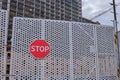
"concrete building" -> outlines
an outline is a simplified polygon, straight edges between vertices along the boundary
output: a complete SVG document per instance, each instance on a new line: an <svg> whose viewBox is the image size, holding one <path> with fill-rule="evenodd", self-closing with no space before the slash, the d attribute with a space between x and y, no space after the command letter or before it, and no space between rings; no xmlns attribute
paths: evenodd
<svg viewBox="0 0 120 80"><path fill-rule="evenodd" d="M2 7L2 1L0 0L0 10Z"/></svg>
<svg viewBox="0 0 120 80"><path fill-rule="evenodd" d="M82 7L81 0L3 0L2 3L2 9L8 9L10 7L10 15L9 13L10 17L10 22L12 22L12 18L15 16L25 17L40 18L51 19L62 20L77 21L79 20L79 17L82 17ZM7 7L8 5L8 8Z"/></svg>
<svg viewBox="0 0 120 80"><path fill-rule="evenodd" d="M114 27L105 26L99 25L88 24L84 23L67 21L56 20L52 20L25 18L16 17L14 20L13 25L12 44L10 70L10 74L15 76L10 76L10 80L62 80L117 80L117 58L116 56L117 54L115 50L114 41ZM32 42L37 39L43 39L47 41L50 44L51 48L51 52L49 56L48 56L44 59L36 59L31 55L30 54L29 48L31 43Z"/></svg>

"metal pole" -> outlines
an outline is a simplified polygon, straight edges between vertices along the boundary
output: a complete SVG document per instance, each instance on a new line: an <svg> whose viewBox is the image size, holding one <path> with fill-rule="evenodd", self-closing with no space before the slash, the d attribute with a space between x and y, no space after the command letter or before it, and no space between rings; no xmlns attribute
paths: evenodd
<svg viewBox="0 0 120 80"><path fill-rule="evenodd" d="M119 62L119 44L118 31L117 22L116 11L116 7L115 0L113 0L113 5L114 17L114 23L113 21L114 25L116 34L115 35L117 39L117 48L118 56L118 60ZM120 63L118 62L118 66L120 67Z"/></svg>
<svg viewBox="0 0 120 80"><path fill-rule="evenodd" d="M114 20L117 21L117 17L116 17L116 6L115 6L115 0L113 0L113 11L114 11ZM117 29L117 24L116 24L116 29ZM117 22L116 23L117 23Z"/></svg>

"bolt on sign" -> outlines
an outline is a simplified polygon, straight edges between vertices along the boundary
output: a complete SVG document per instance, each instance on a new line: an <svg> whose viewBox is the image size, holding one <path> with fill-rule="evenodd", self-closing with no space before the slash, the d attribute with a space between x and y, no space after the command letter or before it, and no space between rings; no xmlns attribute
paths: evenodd
<svg viewBox="0 0 120 80"><path fill-rule="evenodd" d="M30 54L34 57L38 59L42 59L46 57L50 54L50 47L49 43L48 43L44 40L37 40L33 41L30 45Z"/></svg>

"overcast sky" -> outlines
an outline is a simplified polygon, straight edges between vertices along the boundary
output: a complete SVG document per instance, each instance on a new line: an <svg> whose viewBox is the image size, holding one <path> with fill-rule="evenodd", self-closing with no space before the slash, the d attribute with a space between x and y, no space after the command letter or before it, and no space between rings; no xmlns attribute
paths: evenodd
<svg viewBox="0 0 120 80"><path fill-rule="evenodd" d="M83 17L90 19L104 11L112 7L109 3L113 2L111 1L113 0L81 0L83 1L82 6L83 4L82 10L83 8ZM111 21L115 18L113 18L113 12L112 14L113 10L112 8L112 10L100 16L95 19L94 20L94 21L98 21L102 24L106 25L110 25L113 26L113 22ZM120 5L116 7L117 14L118 24L118 28L120 31ZM120 0L116 0L116 4L120 3Z"/></svg>

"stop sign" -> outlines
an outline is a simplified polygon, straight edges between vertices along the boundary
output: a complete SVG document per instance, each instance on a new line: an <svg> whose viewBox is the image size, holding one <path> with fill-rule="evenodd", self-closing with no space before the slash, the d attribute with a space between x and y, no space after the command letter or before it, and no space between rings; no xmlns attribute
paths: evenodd
<svg viewBox="0 0 120 80"><path fill-rule="evenodd" d="M34 57L39 59L44 58L49 55L50 51L50 45L44 40L37 40L33 41L30 45L30 51L31 55L35 56Z"/></svg>

